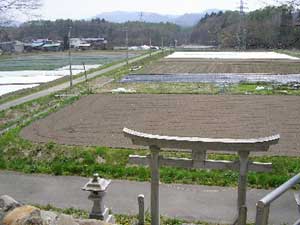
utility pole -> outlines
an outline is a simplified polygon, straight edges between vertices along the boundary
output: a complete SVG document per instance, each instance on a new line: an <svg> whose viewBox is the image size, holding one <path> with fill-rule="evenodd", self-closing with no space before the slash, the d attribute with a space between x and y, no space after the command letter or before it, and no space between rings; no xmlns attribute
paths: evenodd
<svg viewBox="0 0 300 225"><path fill-rule="evenodd" d="M161 48L163 52L164 50L164 39L165 38L161 37Z"/></svg>
<svg viewBox="0 0 300 225"><path fill-rule="evenodd" d="M87 83L88 82L86 69L84 61L82 64L83 66L85 77L85 82Z"/></svg>
<svg viewBox="0 0 300 225"><path fill-rule="evenodd" d="M127 27L125 31L126 33L126 39L125 37L126 41L125 39L126 43L126 64L128 67L129 63L129 54L128 50L129 52L128 41L129 43L128 38L128 29Z"/></svg>
<svg viewBox="0 0 300 225"><path fill-rule="evenodd" d="M143 22L143 12L141 12L140 15L140 22Z"/></svg>
<svg viewBox="0 0 300 225"><path fill-rule="evenodd" d="M143 12L141 12L140 15L140 25L142 29L143 27ZM145 45L144 44L144 41L142 37L141 39L141 46Z"/></svg>
<svg viewBox="0 0 300 225"><path fill-rule="evenodd" d="M244 0L240 0L239 13L240 11L240 18L238 30L238 41L239 49L241 50L245 50L246 48L246 29L245 16L246 18L245 11L245 4Z"/></svg>
<svg viewBox="0 0 300 225"><path fill-rule="evenodd" d="M69 45L69 49L68 54L69 58L69 62L70 78L70 89L72 89L73 85L73 79L72 75L73 77L72 70L72 64L71 49L71 31L72 27L70 25L68 35Z"/></svg>
<svg viewBox="0 0 300 225"><path fill-rule="evenodd" d="M152 46L151 48L152 44L152 40L150 36L149 42L150 48L150 57L152 54Z"/></svg>

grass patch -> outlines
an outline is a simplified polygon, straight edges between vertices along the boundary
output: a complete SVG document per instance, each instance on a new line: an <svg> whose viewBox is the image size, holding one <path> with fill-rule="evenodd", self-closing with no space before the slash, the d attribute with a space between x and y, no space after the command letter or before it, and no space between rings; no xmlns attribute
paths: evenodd
<svg viewBox="0 0 300 225"><path fill-rule="evenodd" d="M40 209L45 211L49 211L54 212L60 214L64 214L69 215L76 219L88 219L89 215L89 213L87 211L73 208L58 208L51 205L50 204L46 205L47 206L32 204L36 207Z"/></svg>
<svg viewBox="0 0 300 225"><path fill-rule="evenodd" d="M214 225L211 223L202 222L196 221L188 221L176 218L169 218L162 216L160 218L160 224L163 225L176 225L189 224L206 225ZM129 225L136 224L137 220L137 216L119 215L115 215L117 224L125 225ZM151 223L151 218L149 213L147 213L145 217L145 225L150 225ZM213 224L216 225L218 224Z"/></svg>
<svg viewBox="0 0 300 225"><path fill-rule="evenodd" d="M100 89L96 90L97 93L109 93L113 90L119 88L124 88L128 90L132 90L136 93L143 94L141 93L148 94L196 94L215 95L219 94L238 95L300 95L300 89L298 85L292 84L287 85L264 83L243 83L228 85L220 85L209 83L144 83L120 83L117 81L109 84Z"/></svg>
<svg viewBox="0 0 300 225"><path fill-rule="evenodd" d="M296 49L291 49L289 50L276 50L276 52L289 55L295 57L299 57L300 59L300 51Z"/></svg>
<svg viewBox="0 0 300 225"><path fill-rule="evenodd" d="M299 85L293 84L280 84L260 83L241 83L236 85L232 85L226 88L226 93L235 94L245 94L250 95L248 94L259 95L300 95L300 90Z"/></svg>
<svg viewBox="0 0 300 225"><path fill-rule="evenodd" d="M218 94L219 92L219 88L215 85L211 84L199 83L124 83L114 82L107 85L98 91L98 93L107 93L111 92L111 90L119 88L122 88L134 90L136 93L159 94Z"/></svg>
<svg viewBox="0 0 300 225"><path fill-rule="evenodd" d="M63 209L54 207L50 205L45 206L37 205L35 206L39 208L46 211L50 211L63 214L70 215L77 219L87 219L89 214L87 211L71 208ZM116 224L124 225L128 225L137 224L138 218L137 220L137 216L125 215L114 215L116 219ZM180 220L182 219L169 218L161 216L161 225L180 225L186 223L191 223L191 222L192 221ZM145 217L145 223L146 225L150 225L151 223L151 219L150 215L147 211ZM213 224L204 222L198 222L194 221L192 222L193 224L202 225L215 225L217 224Z"/></svg>
<svg viewBox="0 0 300 225"><path fill-rule="evenodd" d="M43 97L39 99L29 102L25 104L19 105L10 109L6 110L0 112L0 130L8 128L14 125L16 126L24 123L30 122L31 120L40 118L44 114L48 114L73 102L79 98L75 96L73 97L59 98L54 95L48 95L50 96ZM84 95L83 91L81 94Z"/></svg>
<svg viewBox="0 0 300 225"><path fill-rule="evenodd" d="M76 175L90 177L95 172L108 179L121 179L141 181L150 181L150 171L148 167L127 166L129 154L136 154L145 155L150 153L146 150L114 149L103 147L80 147L59 145L54 143L40 144L32 143L19 137L20 128L16 128L3 135L0 139L0 169L19 171L27 173L40 173L58 175ZM161 178L162 183L176 183L206 185L227 186L237 186L238 172L227 170L217 170L183 169L167 167L160 168ZM267 157L251 157L252 160L263 162L272 162L274 166L273 172L269 173L254 172L250 172L248 176L249 182L249 186L255 188L265 188L265 189L277 187L296 174L300 171L300 157L269 156ZM215 154L210 154L208 159L232 160L236 159L237 155ZM190 157L189 153L181 153L165 152L165 156Z"/></svg>

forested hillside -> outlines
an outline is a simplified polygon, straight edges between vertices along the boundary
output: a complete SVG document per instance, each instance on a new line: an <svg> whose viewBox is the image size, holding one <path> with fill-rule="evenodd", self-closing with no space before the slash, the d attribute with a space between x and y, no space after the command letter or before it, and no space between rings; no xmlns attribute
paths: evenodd
<svg viewBox="0 0 300 225"><path fill-rule="evenodd" d="M189 40L190 33L185 29L184 31L177 25L169 23L156 23L134 22L129 22L121 24L108 22L102 19L95 19L89 21L83 20L71 21L73 20L39 21L33 21L22 24L20 27L8 28L5 29L6 31L2 33L1 37L2 41L13 40L20 40L25 41L40 38L48 38L54 40L63 40L68 33L70 25L72 28L72 37L80 37L84 38L89 37L105 37L112 45L125 45L125 30L128 29L129 41L129 45L136 45L149 44L150 37L153 45L161 45L162 37L165 45L169 45L173 43L176 38L180 43L185 40Z"/></svg>
<svg viewBox="0 0 300 225"><path fill-rule="evenodd" d="M23 41L31 41L32 39L45 38L53 40L63 40L66 36L70 27L72 27L72 37L103 37L107 39L112 46L121 45L125 46L125 30L128 29L129 45L138 45L149 44L151 39L153 45L161 45L163 39L165 46L174 45L174 41L178 40L178 45L187 44L213 45L225 48L238 48L243 42L243 46L249 49L262 48L300 48L300 27L299 12L290 6L283 5L278 7L271 6L258 10L247 13L243 18L238 11L230 11L207 14L202 18L194 28L183 28L177 25L170 23L154 23L138 22L116 23L108 22L103 19L83 20L67 20L45 21L44 20L27 22L17 27L8 27L0 29L0 41L18 40Z"/></svg>
<svg viewBox="0 0 300 225"><path fill-rule="evenodd" d="M240 16L240 13L236 11L231 11L208 14L202 19L199 22L194 28L191 35L191 43L214 45L217 45L221 47L235 47L240 46L243 31L245 31L245 43L248 48L281 48L300 47L299 37L300 39L299 15L299 11L294 10L291 6L281 6L279 7L268 7L248 13L244 17Z"/></svg>

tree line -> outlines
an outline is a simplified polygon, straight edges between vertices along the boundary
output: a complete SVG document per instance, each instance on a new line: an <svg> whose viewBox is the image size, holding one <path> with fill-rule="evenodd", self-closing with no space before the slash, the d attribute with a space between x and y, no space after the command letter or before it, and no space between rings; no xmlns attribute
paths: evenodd
<svg viewBox="0 0 300 225"><path fill-rule="evenodd" d="M237 11L229 11L210 14L201 19L197 25L194 28L191 34L191 43L194 43L208 45L216 45L224 48L241 47L243 41L246 48L252 49L259 48L300 48L300 43L299 39L300 35L300 15L299 10L295 10L291 5L282 5L280 6L270 6L244 14L244 15Z"/></svg>
<svg viewBox="0 0 300 225"><path fill-rule="evenodd" d="M155 45L174 46L176 40L178 45L185 44L189 44L212 45L224 48L246 48L250 49L261 48L300 48L300 12L294 8L300 1L298 0L290 0L289 4L285 4L280 6L270 6L244 14L237 11L230 11L207 14L201 19L195 27L191 28L183 28L177 25L170 23L152 23L140 22L114 23L106 21L103 19L81 20L64 20L60 19L55 21L41 20L30 21L22 24L18 27L0 26L0 41L5 41L18 40L26 42L35 39L65 40L69 30L72 26L72 37L84 38L93 37L102 37L108 40L112 46L124 46L126 43L126 30L128 31L129 45ZM0 11L9 7L3 3L7 1L23 3L22 7L28 8L29 6L23 4L28 3L33 10L38 7L39 0L0 0Z"/></svg>
<svg viewBox="0 0 300 225"><path fill-rule="evenodd" d="M64 40L71 26L72 37L85 38L102 37L108 40L111 45L125 45L126 31L128 31L129 45L147 45L151 44L160 46L162 43L166 46L173 45L175 40L179 42L189 42L189 35L187 31L177 25L170 23L149 23L141 22L113 23L106 21L103 19L81 20L64 20L60 19L55 21L42 20L32 21L24 23L18 27L9 27L3 28L0 37L1 41L17 40L28 41L35 39L47 38L53 40Z"/></svg>

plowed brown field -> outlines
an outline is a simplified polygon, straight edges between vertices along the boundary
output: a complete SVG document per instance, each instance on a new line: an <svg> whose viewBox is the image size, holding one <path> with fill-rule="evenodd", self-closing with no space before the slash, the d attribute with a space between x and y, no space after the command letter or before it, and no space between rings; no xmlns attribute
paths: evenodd
<svg viewBox="0 0 300 225"><path fill-rule="evenodd" d="M194 73L257 73L280 74L300 74L300 65L299 60L238 60L218 60L210 59L212 60L198 59L164 59L157 62L147 65L141 73L150 74L159 74Z"/></svg>
<svg viewBox="0 0 300 225"><path fill-rule="evenodd" d="M300 97L294 96L215 96L193 95L112 95L98 94L85 97L60 111L34 123L22 130L22 137L38 142L47 142L52 141L63 144L73 145L118 147L129 148L135 147L124 137L121 130L125 127L155 134L185 136L240 138L253 138L272 135L277 133L281 134L280 144L271 148L270 155L279 155L300 156Z"/></svg>

